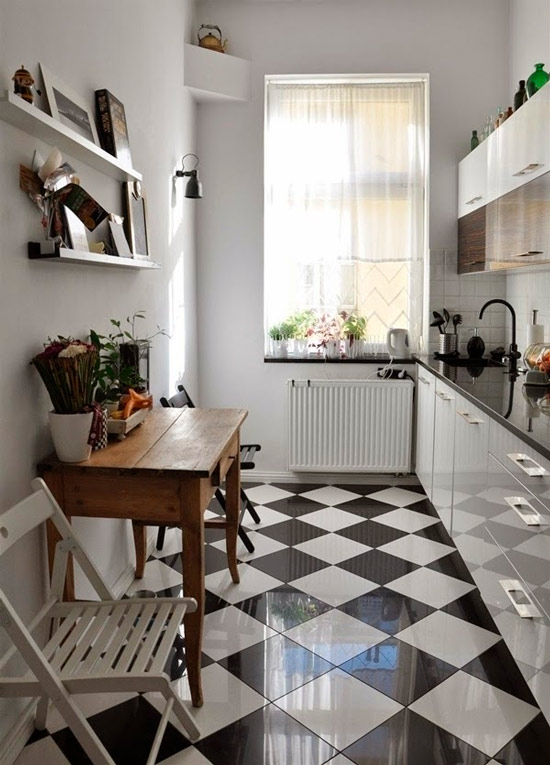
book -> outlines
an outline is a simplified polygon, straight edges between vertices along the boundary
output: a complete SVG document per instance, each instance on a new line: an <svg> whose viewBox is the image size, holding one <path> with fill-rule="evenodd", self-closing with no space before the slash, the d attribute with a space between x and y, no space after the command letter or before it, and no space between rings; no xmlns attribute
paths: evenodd
<svg viewBox="0 0 550 765"><path fill-rule="evenodd" d="M96 228L98 224L106 218L108 214L106 210L97 202L80 186L74 183L70 183L55 194L56 204L63 204L71 210L84 224L88 230L92 231Z"/></svg>
<svg viewBox="0 0 550 765"><path fill-rule="evenodd" d="M98 132L102 148L120 160L128 167L132 167L129 139L124 106L121 102L106 89L95 90L97 112Z"/></svg>

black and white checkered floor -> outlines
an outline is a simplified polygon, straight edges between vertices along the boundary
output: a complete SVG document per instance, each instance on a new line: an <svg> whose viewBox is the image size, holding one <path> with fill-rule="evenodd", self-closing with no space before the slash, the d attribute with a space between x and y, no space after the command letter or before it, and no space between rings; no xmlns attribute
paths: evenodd
<svg viewBox="0 0 550 765"><path fill-rule="evenodd" d="M158 760L166 765L395 765L543 765L550 761L550 730L519 670L512 659L458 553L419 486L335 486L247 484L247 490L263 521L259 527L246 517L256 549L249 555L239 541L241 584L233 585L227 569L223 533L210 531L206 550L207 592L202 672L205 704L194 713L203 736L193 747L175 725L169 725ZM118 765L144 764L159 718L155 696L122 695L85 697L78 701ZM55 710L50 710L47 733L35 734L17 761L17 765L80 765L89 762ZM165 547L148 561L144 578L132 587L172 595L181 592L181 541L176 530L167 533ZM190 699L182 656L176 649L169 668L180 695Z"/></svg>

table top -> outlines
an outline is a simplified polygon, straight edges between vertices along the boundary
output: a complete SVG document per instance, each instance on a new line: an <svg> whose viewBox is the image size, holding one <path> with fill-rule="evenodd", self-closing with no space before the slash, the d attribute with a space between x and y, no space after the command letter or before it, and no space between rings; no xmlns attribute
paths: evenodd
<svg viewBox="0 0 550 765"><path fill-rule="evenodd" d="M211 476L228 446L247 416L246 410L189 408L179 409L158 407L152 410L142 425L135 428L121 441L110 441L106 448L93 452L89 460L78 463L61 463L55 455L50 455L39 464L40 469L56 469L65 471L99 469L151 471L155 473L166 472L206 477Z"/></svg>

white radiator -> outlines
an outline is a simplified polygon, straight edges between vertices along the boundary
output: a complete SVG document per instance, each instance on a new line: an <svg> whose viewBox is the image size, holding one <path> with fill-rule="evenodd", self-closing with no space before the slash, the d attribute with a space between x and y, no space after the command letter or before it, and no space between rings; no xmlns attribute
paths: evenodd
<svg viewBox="0 0 550 765"><path fill-rule="evenodd" d="M289 469L302 472L410 472L413 399L413 380L374 380L287 380Z"/></svg>

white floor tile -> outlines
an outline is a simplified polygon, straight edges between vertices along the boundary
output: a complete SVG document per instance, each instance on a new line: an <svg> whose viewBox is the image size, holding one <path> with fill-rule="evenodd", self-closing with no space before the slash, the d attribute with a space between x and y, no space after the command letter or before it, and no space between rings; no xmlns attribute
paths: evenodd
<svg viewBox="0 0 550 765"><path fill-rule="evenodd" d="M550 721L550 676L544 672L538 672L527 682L537 702L546 718Z"/></svg>
<svg viewBox="0 0 550 765"><path fill-rule="evenodd" d="M253 560L264 556L288 547L288 546L257 532L249 531L248 536L255 549L253 553L250 553L240 538L237 541L237 556L239 560L244 561ZM226 541L223 539L213 543L211 546L226 552Z"/></svg>
<svg viewBox="0 0 550 765"><path fill-rule="evenodd" d="M368 551L373 548L333 533L329 533L320 537L295 545L294 548L333 565Z"/></svg>
<svg viewBox="0 0 550 765"><path fill-rule="evenodd" d="M125 702L136 696L136 693L125 692L113 693L89 694L74 695L73 698L79 708L87 718L88 717ZM51 734L69 726L64 719L53 704L50 704L47 721L47 729Z"/></svg>
<svg viewBox="0 0 550 765"><path fill-rule="evenodd" d="M381 551L420 565L426 565L447 555L455 551L456 548L411 534L393 541L378 548Z"/></svg>
<svg viewBox="0 0 550 765"><path fill-rule="evenodd" d="M359 523L363 523L365 519L353 513L347 512L335 507L327 507L299 516L301 521L332 532L355 525Z"/></svg>
<svg viewBox="0 0 550 765"><path fill-rule="evenodd" d="M156 550L156 543L151 555L158 559L182 553L182 534L180 529L173 528L175 529L167 529L164 544L161 550Z"/></svg>
<svg viewBox="0 0 550 765"><path fill-rule="evenodd" d="M335 607L379 587L379 585L375 583L337 567L330 566L314 573L290 582L295 588L315 597Z"/></svg>
<svg viewBox="0 0 550 765"><path fill-rule="evenodd" d="M189 747L184 750L175 754L167 759L157 763L157 765L211 765L211 762L194 747Z"/></svg>
<svg viewBox="0 0 550 765"><path fill-rule="evenodd" d="M191 707L189 684L186 676L172 684L179 696L185 701L201 733L201 739L247 715L266 705L268 701L255 691L226 670L218 664L213 664L201 670L204 705L199 708ZM147 700L160 710L165 702L154 694L147 694ZM184 733L179 723L172 714L171 722L180 732Z"/></svg>
<svg viewBox="0 0 550 765"><path fill-rule="evenodd" d="M344 749L389 718L399 712L403 707L392 699L358 680L338 668L314 680L274 703L337 749Z"/></svg>
<svg viewBox="0 0 550 765"><path fill-rule="evenodd" d="M309 650L334 664L339 665L386 639L387 634L338 610L332 610L288 630L285 635Z"/></svg>
<svg viewBox="0 0 550 765"><path fill-rule="evenodd" d="M151 590L155 592L161 591L171 587L182 586L182 575L174 569L159 560L154 560L146 563L143 578L134 580L128 589L126 594L131 597L137 590Z"/></svg>
<svg viewBox="0 0 550 765"><path fill-rule="evenodd" d="M444 574L424 568L420 568L386 585L388 588L437 608L440 608L457 599L463 595L473 590L475 586Z"/></svg>
<svg viewBox="0 0 550 765"><path fill-rule="evenodd" d="M13 765L71 765L62 752L52 739L48 737L34 743L25 747Z"/></svg>
<svg viewBox="0 0 550 765"><path fill-rule="evenodd" d="M489 756L494 756L524 727L539 713L538 709L476 678L459 671L415 702L410 706L411 710L460 738Z"/></svg>
<svg viewBox="0 0 550 765"><path fill-rule="evenodd" d="M440 611L436 611L397 634L399 639L417 648L460 668L501 640L499 635Z"/></svg>
<svg viewBox="0 0 550 765"><path fill-rule="evenodd" d="M272 589L281 585L280 581L247 564L243 563L238 566L240 577L240 584L234 584L227 569L207 575L205 579L205 588L230 603L236 603Z"/></svg>
<svg viewBox="0 0 550 765"><path fill-rule="evenodd" d="M301 496L326 505L332 506L347 502L360 497L361 495L348 490L332 486L325 486L314 490L306 492L300 495Z"/></svg>
<svg viewBox="0 0 550 765"><path fill-rule="evenodd" d="M421 500L426 499L426 495L395 487L391 487L383 490L372 493L366 496L372 499L390 504L401 508L415 503Z"/></svg>
<svg viewBox="0 0 550 765"><path fill-rule="evenodd" d="M371 519L375 522L405 531L411 533L438 523L440 519L405 508L397 508Z"/></svg>
<svg viewBox="0 0 550 765"><path fill-rule="evenodd" d="M254 530L259 531L263 528L283 522L292 520L292 517L268 507L260 506L256 506L255 509L261 520L261 524L256 524L252 517L248 512L243 515L242 524L247 530Z"/></svg>
<svg viewBox="0 0 550 765"><path fill-rule="evenodd" d="M253 502L261 505L272 502L292 496L293 496L293 493L268 484L262 484L262 485L251 488L244 487L248 498Z"/></svg>
<svg viewBox="0 0 550 765"><path fill-rule="evenodd" d="M487 542L479 538L466 534L460 534L453 539L462 557L469 563L473 563L482 566L488 561L496 557L499 552L495 545Z"/></svg>
<svg viewBox="0 0 550 765"><path fill-rule="evenodd" d="M204 628L202 649L204 653L217 661L227 656L231 655L277 634L274 630L250 616L240 609L232 606L204 615Z"/></svg>

